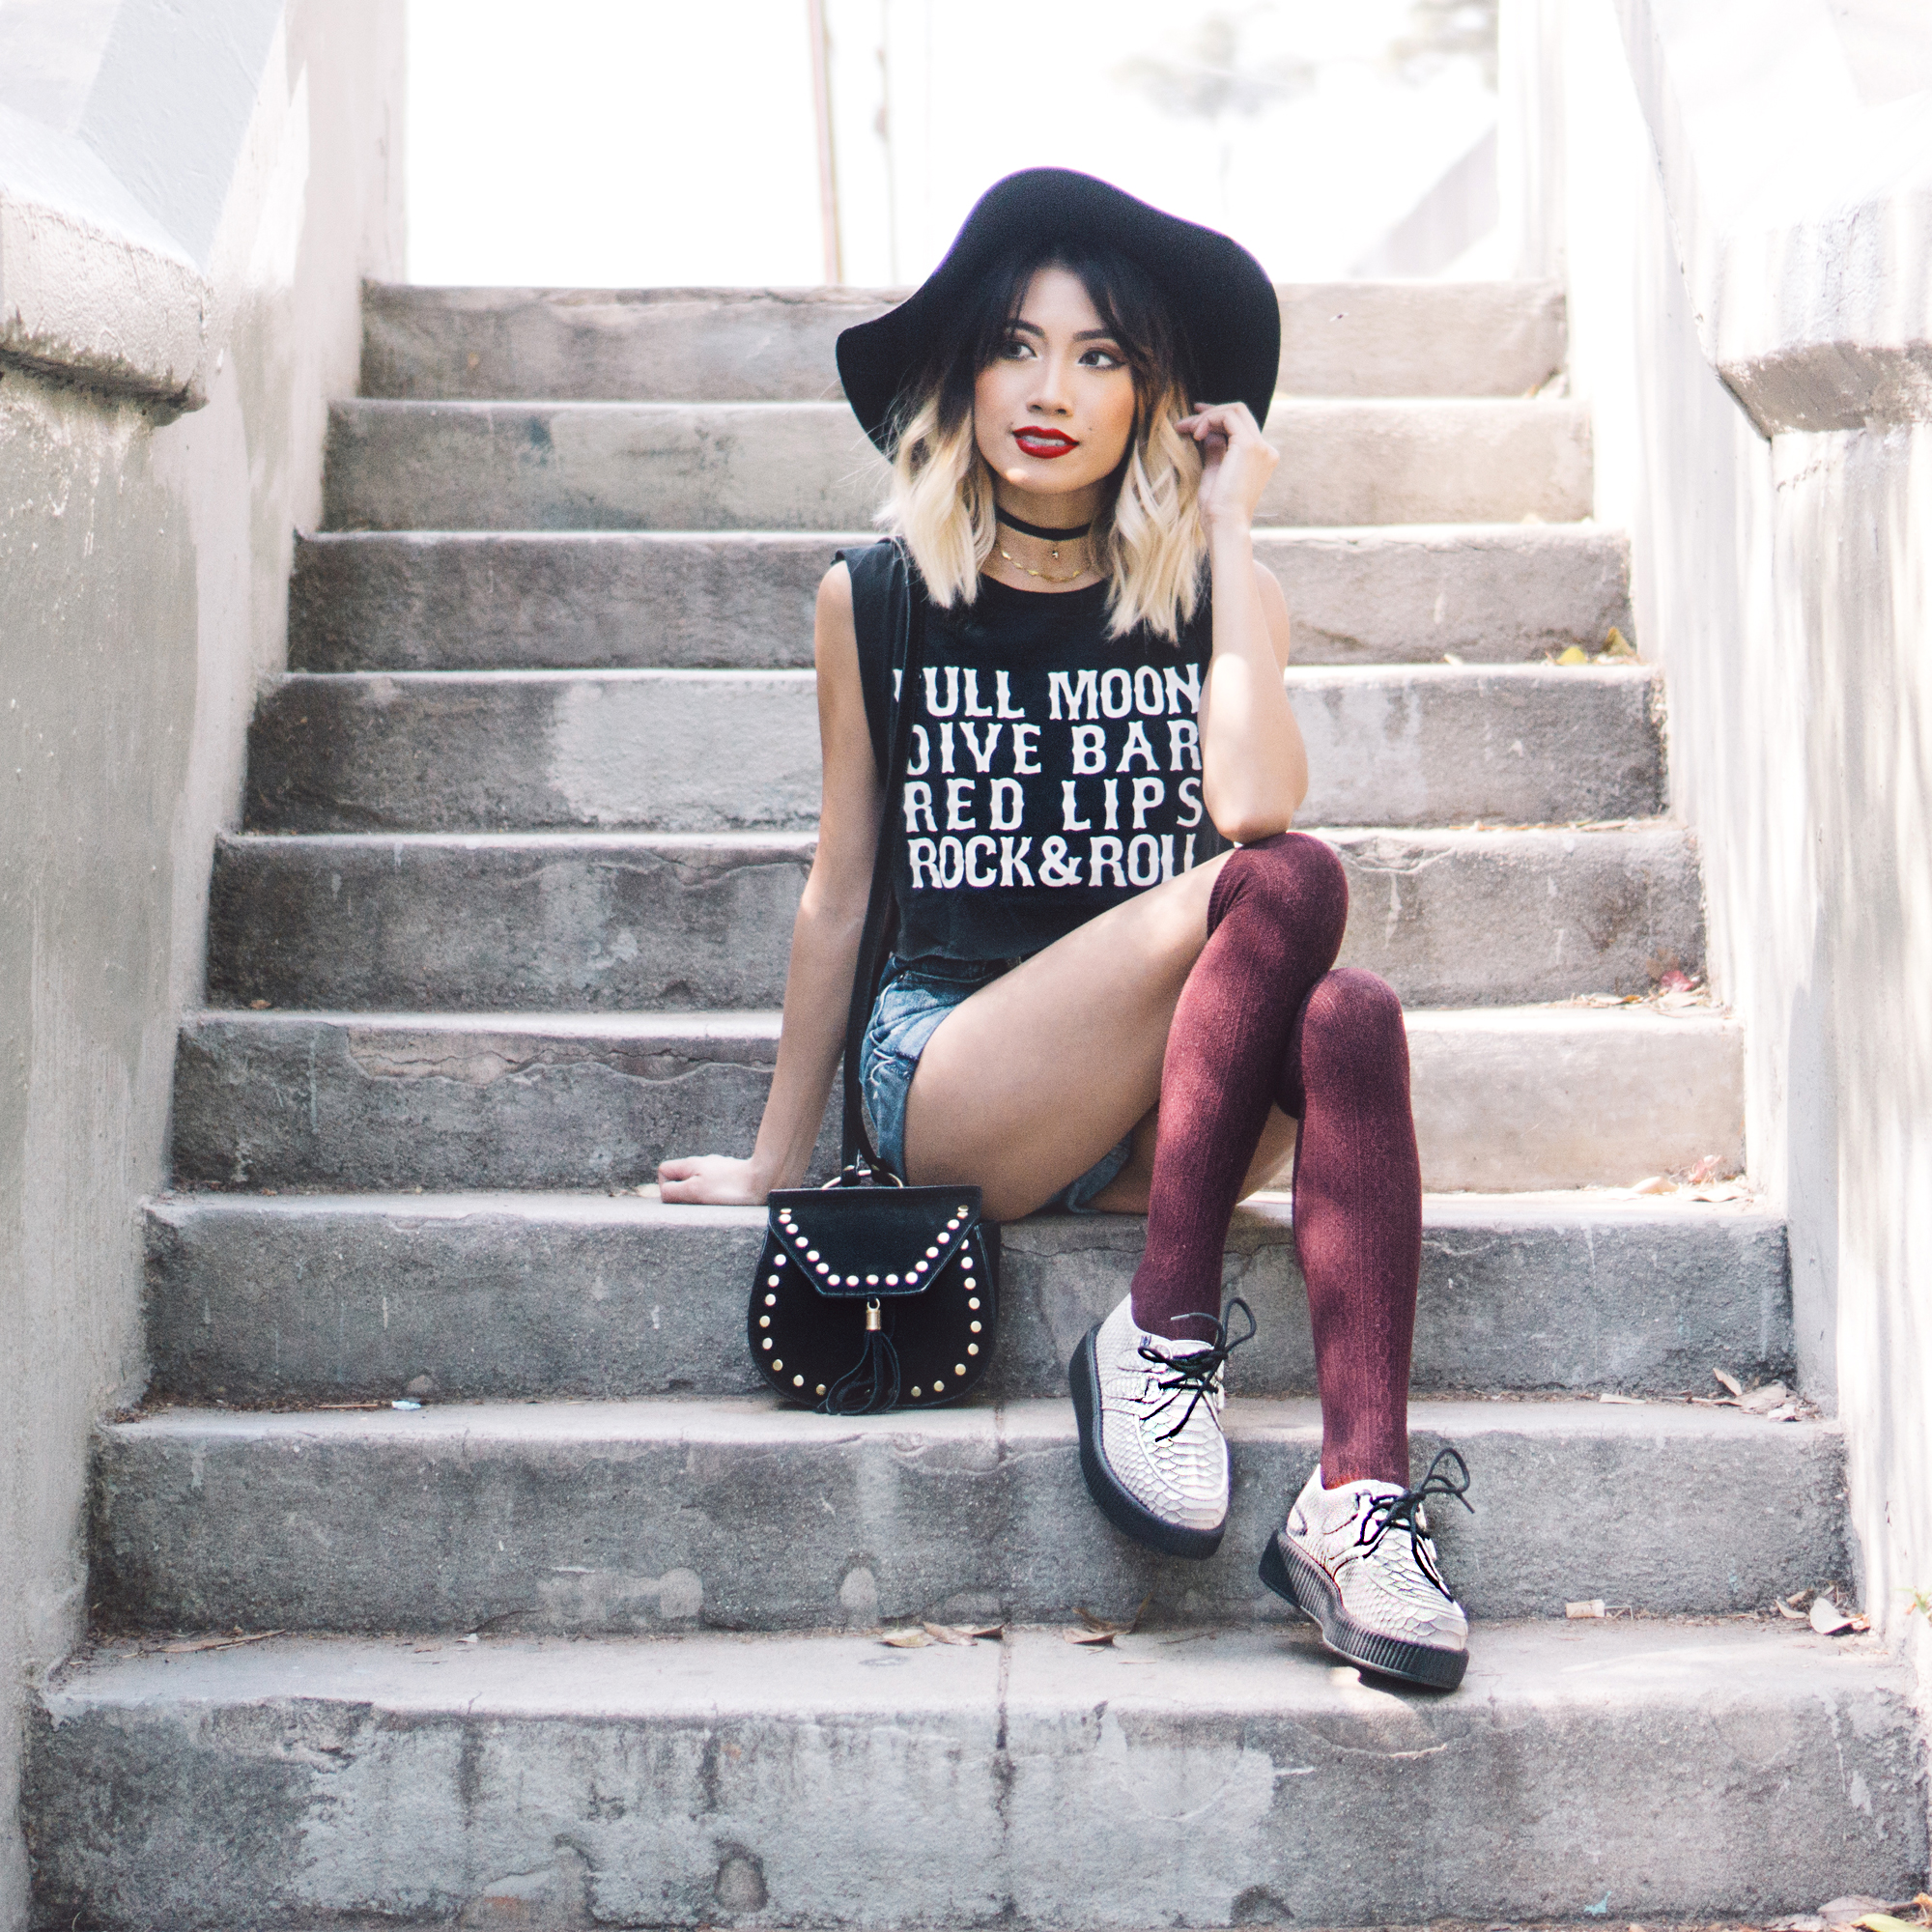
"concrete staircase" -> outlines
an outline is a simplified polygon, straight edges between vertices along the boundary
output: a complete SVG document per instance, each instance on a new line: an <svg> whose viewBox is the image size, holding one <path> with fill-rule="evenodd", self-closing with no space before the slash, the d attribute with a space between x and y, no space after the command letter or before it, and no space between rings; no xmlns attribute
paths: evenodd
<svg viewBox="0 0 1932 1932"><path fill-rule="evenodd" d="M185 1027L177 1065L174 1192L150 1212L152 1406L100 1429L91 1577L100 1640L44 1690L27 1801L42 1923L111 1929L364 1923L1104 1927L1774 1915L1847 1892L1908 1893L1927 1859L1919 1746L1903 1680L1879 1654L1762 1614L1774 1596L1849 1575L1838 1432L1665 1399L1791 1372L1784 1230L1755 1208L1581 1192L1742 1150L1739 1037L1720 1011L1563 1003L1646 989L1655 960L1701 963L1696 857L1666 818L1656 675L1641 665L1552 668L1547 654L1630 625L1620 539L1589 525L1589 423L1545 389L1564 356L1554 292L1501 286L1287 289L1280 467L1262 541L1298 626L1293 691L1317 770L1309 810L1351 868L1349 958L1385 973L1408 1001L1428 1201L1413 1415L1419 1453L1453 1439L1475 1470L1477 1514L1444 1513L1444 1560L1478 1622L1466 1685L1449 1699L1391 1692L1334 1666L1255 1579L1256 1553L1319 1442L1306 1316L1284 1206L1240 1213L1228 1270L1264 1323L1236 1364L1235 1522L1215 1562L1165 1563L1112 1534L1084 1498L1062 1376L1074 1339L1124 1290L1142 1236L1136 1221L1041 1219L1009 1231L1003 1350L983 1405L853 1424L776 1409L753 1390L740 1324L760 1213L666 1208L637 1189L666 1152L748 1145L770 1073L789 923L810 853L817 770L809 662L811 590L840 536L866 528L879 467L828 385L831 336L878 297L684 291L617 296L372 288L361 398L335 413L325 530L299 545L290 672L262 696L243 829L216 855L207 1009ZM884 1648L874 1627L921 1617L1011 1621L1003 1644ZM1094 1650L1053 1628L1146 1601L1142 1632ZM1564 1603L1597 1596L1631 1614L1577 1624ZM426 1407L387 1406L427 1376Z"/></svg>

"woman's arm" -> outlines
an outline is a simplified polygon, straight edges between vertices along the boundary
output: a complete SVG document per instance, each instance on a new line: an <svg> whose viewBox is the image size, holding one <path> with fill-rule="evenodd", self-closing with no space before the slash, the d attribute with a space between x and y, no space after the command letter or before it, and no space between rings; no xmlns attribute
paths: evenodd
<svg viewBox="0 0 1932 1932"><path fill-rule="evenodd" d="M1208 538L1212 589L1212 652L1201 704L1204 804L1219 833L1245 844L1287 829L1307 789L1306 753L1281 679L1289 655L1289 614L1277 581L1254 561L1252 539L1253 510L1279 459L1243 404L1200 411L1178 425L1202 446L1205 467L1198 502Z"/></svg>
<svg viewBox="0 0 1932 1932"><path fill-rule="evenodd" d="M794 927L776 1070L753 1151L749 1160L714 1154L667 1160L658 1171L666 1202L762 1205L771 1189L797 1186L807 1172L842 1044L877 842L881 791L861 685L849 574L839 562L822 580L816 603L814 644L822 763L822 794L818 843Z"/></svg>

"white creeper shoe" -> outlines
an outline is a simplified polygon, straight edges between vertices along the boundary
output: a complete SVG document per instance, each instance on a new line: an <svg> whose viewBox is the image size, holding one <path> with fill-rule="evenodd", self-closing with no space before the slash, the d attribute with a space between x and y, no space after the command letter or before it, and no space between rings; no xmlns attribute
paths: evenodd
<svg viewBox="0 0 1932 1932"><path fill-rule="evenodd" d="M1117 1529L1166 1554L1205 1559L1216 1552L1225 1530L1229 1502L1229 1458L1220 1423L1226 1357L1255 1334L1254 1316L1243 1300L1231 1300L1211 1342L1172 1341L1141 1330L1133 1321L1130 1295L1086 1336L1069 1364L1069 1378L1080 1433L1082 1471L1093 1497ZM1230 1341L1225 1317L1236 1308L1248 1319L1247 1333Z"/></svg>
<svg viewBox="0 0 1932 1932"><path fill-rule="evenodd" d="M1327 1649L1367 1670L1437 1689L1452 1690L1462 1681L1467 1662L1467 1618L1441 1577L1424 1505L1429 1495L1451 1495L1466 1504L1469 1471L1459 1452L1441 1449L1421 1483L1406 1489L1385 1481L1364 1480L1326 1490L1318 1466L1261 1558L1261 1580L1318 1623ZM1452 1461L1462 1480L1439 1472Z"/></svg>

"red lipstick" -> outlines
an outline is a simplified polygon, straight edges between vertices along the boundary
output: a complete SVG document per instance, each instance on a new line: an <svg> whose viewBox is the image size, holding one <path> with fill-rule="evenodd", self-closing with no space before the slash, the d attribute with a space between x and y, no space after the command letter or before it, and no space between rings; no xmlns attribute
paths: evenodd
<svg viewBox="0 0 1932 1932"><path fill-rule="evenodd" d="M1062 456L1079 446L1077 440L1055 429L1039 427L1027 427L1014 432L1014 440L1023 452L1031 457L1048 460Z"/></svg>

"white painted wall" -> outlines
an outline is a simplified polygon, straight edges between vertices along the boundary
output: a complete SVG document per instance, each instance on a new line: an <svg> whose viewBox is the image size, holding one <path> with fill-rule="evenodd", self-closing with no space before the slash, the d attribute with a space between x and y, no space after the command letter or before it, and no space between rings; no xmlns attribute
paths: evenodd
<svg viewBox="0 0 1932 1932"><path fill-rule="evenodd" d="M1704 864L1713 981L1747 1022L1750 1176L1789 1216L1802 1379L1845 1427L1866 1605L1889 1640L1912 1650L1932 1686L1932 1632L1909 1593L1932 1591L1932 397L1910 372L1932 366L1927 186L1932 163L1932 14L1805 0L1512 0L1506 68L1540 103L1506 168L1525 260L1568 267L1574 382L1594 406L1598 517L1631 529L1638 648L1667 670L1673 804L1697 833Z"/></svg>
<svg viewBox="0 0 1932 1932"><path fill-rule="evenodd" d="M238 816L245 733L259 676L281 667L293 531L318 517L327 401L356 384L360 276L401 272L401 24L393 0L5 0L0 6L0 1928L27 1923L27 1877L17 1818L24 1692L84 1632L86 1447L95 1418L141 1392L141 1199L165 1184L169 1088L179 1016L199 999L213 838Z"/></svg>

